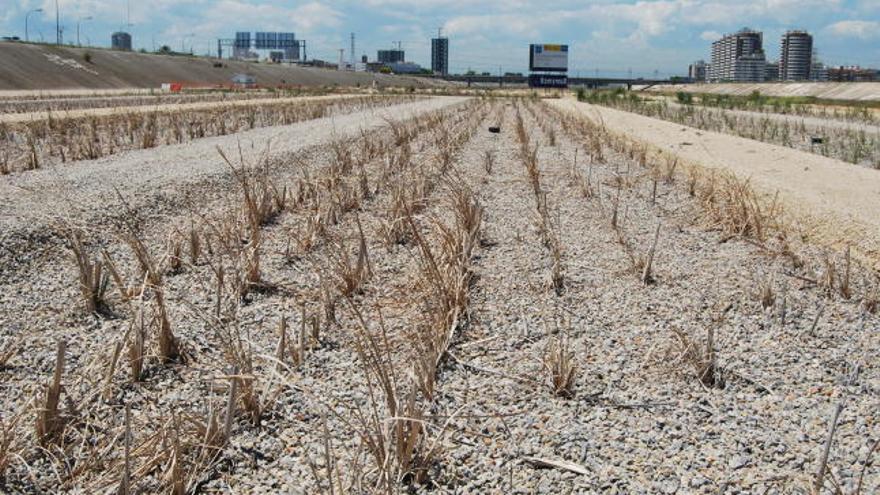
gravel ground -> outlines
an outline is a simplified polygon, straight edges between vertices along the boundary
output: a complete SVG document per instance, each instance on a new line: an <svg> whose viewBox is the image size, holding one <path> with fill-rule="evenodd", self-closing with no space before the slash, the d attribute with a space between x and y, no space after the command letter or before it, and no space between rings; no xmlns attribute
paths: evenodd
<svg viewBox="0 0 880 495"><path fill-rule="evenodd" d="M108 399L97 399L114 342L120 341L133 319L129 308L113 299L118 318L85 317L76 302L75 270L66 250L44 245L50 220L59 215L86 226L92 242L105 247L130 278L137 276L132 255L109 227L120 214L116 188L139 213L148 247L161 254L169 237L194 222L205 231L238 206L240 193L216 153L217 144L237 157L239 139L246 162L253 163L271 139L273 177L292 188L305 173L322 182L338 154L330 144L347 141L364 128L366 142L383 144L385 151L364 160L365 173L376 190L355 209L341 213L311 249L296 248L314 211L293 207L262 229L263 277L278 289L251 295L237 307L236 325L256 358L254 373L268 407L258 428L241 416L234 424L232 439L200 491L310 493L327 492L328 456L340 479L354 482L374 476L363 452L355 410L369 411L369 389L356 346L361 330L348 305L338 302L338 324L325 329L303 366L279 372L272 360L283 315L294 332L303 322L301 314L318 314L321 288L341 248L352 255L362 227L373 272L354 301L365 314L367 331L379 336L380 306L388 356L403 379L414 356L405 336L420 321L422 301L414 284L420 268L413 244L387 246L380 233L391 199L380 174L403 153L402 139L382 123L444 112L440 120L414 120L421 130L409 142L413 164L422 168L441 161L440 151L459 134L470 136L450 160L460 179L472 186L484 210L480 244L474 254L469 319L462 326L440 371L427 422L449 426L427 484L412 489L431 493L807 493L820 457L833 405L844 404L828 463L832 476L851 494L878 435L880 321L859 305L874 275L855 266L852 275L854 296L848 301L805 280L821 278L823 250L791 239L791 248L803 262L774 254L776 245L761 246L705 229L700 210L682 182L660 184L655 205L645 169L607 148L602 163L589 164L584 137L568 135L537 102L437 98L380 110L114 156L107 159L9 177L0 190L5 227L34 244L34 253L3 240L12 256L1 259L0 335L5 345L24 335L22 349L1 372L3 421L29 401L52 372L54 341L65 338L69 346L63 398L81 404L78 416L96 420L97 434L81 424L72 429L87 438L104 439L120 432L125 404L132 407L134 446L146 445L153 431L169 431L172 411L180 418L224 407L226 363L221 337L208 316L213 306L213 268L202 261L165 276L174 332L193 356L187 365L160 366L151 358L144 381L131 385L117 369ZM4 491L34 491L33 483L64 492L110 492L118 482L121 445L117 436L103 467L62 485L72 469L97 456L84 447L64 463L53 463L28 441L24 453L33 475L16 462ZM559 296L550 285L551 260L536 228L538 212L514 130L518 106L538 154L542 186L560 230L566 290ZM682 357L674 329L700 343L720 307L731 306L716 328L715 350L725 387L707 389ZM609 221L618 176L624 176L618 229L639 254L645 252L659 222L661 232L652 285L640 282ZM553 396L543 360L550 341L565 334L578 370L572 398ZM435 218L448 221L447 183L439 180L414 222L426 230ZM583 199L569 176L573 164L592 180L597 196ZM525 457L571 462L587 474L533 467ZM136 473L134 483L145 492L160 490L155 473ZM863 494L880 491L880 474L873 465L866 469ZM759 301L760 287L770 282L776 301L765 309ZM138 467L167 443L157 441L152 450L134 455ZM483 168L486 151L495 156L491 174ZM29 415L18 431L32 432ZM492 123L502 126L500 135L486 131Z"/></svg>
<svg viewBox="0 0 880 495"><path fill-rule="evenodd" d="M704 167L732 172L759 190L771 194L777 194L800 227L818 242L835 249L841 249L851 243L865 261L880 269L880 217L876 214L880 209L880 171L851 165L840 161L801 151L726 134L701 130L614 109L566 100L554 100L549 103L562 110L575 112L601 122L612 132L629 136L640 142L672 154L685 162L698 164Z"/></svg>
<svg viewBox="0 0 880 495"><path fill-rule="evenodd" d="M152 149L129 151L95 160L53 166L40 170L4 177L0 185L0 231L0 262L16 256L30 240L37 239L58 216L72 216L77 222L100 223L99 217L112 216L120 211L107 211L106 205L117 204L119 193L123 195L131 208L138 210L156 202L174 206L192 185L228 176L229 169L218 155L217 148L223 149L229 156L239 157L239 147L246 162L251 163L268 151L274 154L291 153L313 146L328 143L330 139L356 135L361 130L383 125L387 119L396 120L464 101L455 97L438 97L414 103L298 123L288 126L256 129L231 135L201 139L185 145L164 146Z"/></svg>
<svg viewBox="0 0 880 495"><path fill-rule="evenodd" d="M690 198L676 187L660 187L658 206L650 205L648 183L625 193L623 229L640 252L646 250L658 222L662 224L655 285L645 286L632 273L607 216L614 190L607 186L599 199L583 200L569 183L567 172L579 147L582 167L585 143L559 138L555 147L542 140L539 160L551 208L558 213L565 255L566 293L558 298L549 285L550 261L533 224L537 214L510 124L499 138L486 135L486 146L498 150L498 165L491 176L471 168L472 180L484 182L479 192L486 211L484 234L489 246L478 257L473 324L454 352L460 361L443 374L444 410L462 410L466 429L483 435L463 439L450 453L454 460L445 467L463 492L542 493L598 492L610 493L787 493L806 489L822 448L834 402L847 404L834 444L832 466L839 482L851 489L877 436L878 374L878 319L862 313L856 303L838 300L782 274L791 268L742 241L721 242L719 233L707 232L693 221L699 216ZM729 303L734 307L718 331L718 358L728 381L724 390L706 389L679 360L672 329L682 330L695 339L701 339L717 306ZM541 359L560 319L580 370L573 400L551 397ZM788 309L784 325L778 316L779 304L766 312L756 300L756 288L769 276ZM522 461L527 456L574 462L590 472L584 476L557 470L536 471ZM616 172L639 167L617 155L592 168L597 182L609 184ZM816 336L806 336L819 306L826 308ZM878 490L880 474L869 469L865 494ZM541 135L536 126L530 126L533 139Z"/></svg>

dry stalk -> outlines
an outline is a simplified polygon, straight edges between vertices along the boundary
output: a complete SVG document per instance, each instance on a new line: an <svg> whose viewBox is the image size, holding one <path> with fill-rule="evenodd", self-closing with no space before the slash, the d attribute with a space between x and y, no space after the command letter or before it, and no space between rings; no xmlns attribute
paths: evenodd
<svg viewBox="0 0 880 495"><path fill-rule="evenodd" d="M45 446L58 440L64 427L64 419L59 410L60 397L62 390L61 381L65 365L66 342L59 341L57 347L55 366L52 382L46 387L45 398L41 401L42 407L37 411L36 430L37 438L40 444Z"/></svg>
<svg viewBox="0 0 880 495"><path fill-rule="evenodd" d="M758 294L758 299L760 300L763 310L772 307L775 303L776 298L773 286L774 286L774 281L772 276L769 276L761 282Z"/></svg>
<svg viewBox="0 0 880 495"><path fill-rule="evenodd" d="M485 150L483 157L483 167L487 175L491 175L494 167L495 159L495 154L490 150Z"/></svg>
<svg viewBox="0 0 880 495"><path fill-rule="evenodd" d="M344 242L341 240L337 243L335 252L331 254L334 268L335 277L337 281L336 286L342 295L347 297L359 291L364 283L369 277L371 273L367 244L359 219L356 217L358 227L359 243L358 253L356 260L352 262Z"/></svg>
<svg viewBox="0 0 880 495"><path fill-rule="evenodd" d="M655 256L660 234L661 224L658 222L653 242L645 258L643 272L642 270L641 280L645 285L655 282L652 272L653 262Z"/></svg>
<svg viewBox="0 0 880 495"><path fill-rule="evenodd" d="M725 384L722 368L717 364L717 357L715 347L715 331L722 323L727 312L731 309L733 305L729 305L718 314L708 327L705 342L701 343L693 341L686 333L676 328L672 329L678 339L680 359L691 367L699 381L706 387L715 388L723 388Z"/></svg>
<svg viewBox="0 0 880 495"><path fill-rule="evenodd" d="M190 261L193 266L198 265L201 255L201 238L199 233L195 227L194 223L191 223L188 239L189 243L189 249Z"/></svg>
<svg viewBox="0 0 880 495"><path fill-rule="evenodd" d="M88 313L109 314L109 308L106 302L106 294L109 284L109 277L103 269L103 263L99 260L92 261L77 231L72 229L65 229L65 235L70 245L78 271L79 278L78 282L81 298Z"/></svg>
<svg viewBox="0 0 880 495"><path fill-rule="evenodd" d="M566 334L560 337L551 339L545 351L543 362L544 368L548 372L551 391L557 396L565 398L571 398L574 394L574 387L578 370L573 351L570 348L570 339Z"/></svg>
<svg viewBox="0 0 880 495"><path fill-rule="evenodd" d="M850 285L851 269L851 247L848 245L846 250L844 264L844 273L840 279L839 288L839 293L844 299L849 300L852 296L852 290Z"/></svg>
<svg viewBox="0 0 880 495"><path fill-rule="evenodd" d="M17 441L16 429L20 416L18 413L11 418L7 420L0 419L0 485L1 487L6 478L5 476L14 456L17 456Z"/></svg>
<svg viewBox="0 0 880 495"><path fill-rule="evenodd" d="M124 237L137 259L146 282L146 287L152 291L156 314L155 318L158 326L158 336L159 356L162 361L166 363L177 360L185 362L185 358L181 351L179 343L172 331L164 296L164 279L153 258L143 241L135 233L128 233Z"/></svg>

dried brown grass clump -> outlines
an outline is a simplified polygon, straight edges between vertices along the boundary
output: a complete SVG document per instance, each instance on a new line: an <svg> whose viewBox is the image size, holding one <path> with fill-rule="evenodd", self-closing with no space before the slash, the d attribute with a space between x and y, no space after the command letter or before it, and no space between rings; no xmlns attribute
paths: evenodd
<svg viewBox="0 0 880 495"><path fill-rule="evenodd" d="M353 261L342 238L336 245L336 249L331 252L332 273L336 281L336 288L343 296L348 297L360 291L364 283L370 276L372 272L366 240L358 218L358 250L355 260Z"/></svg>
<svg viewBox="0 0 880 495"><path fill-rule="evenodd" d="M135 233L125 233L124 238L129 245L139 265L145 281L145 289L149 289L152 294L152 301L155 305L158 339L159 356L163 362L184 361L185 357L182 353L179 343L172 331L165 301L164 284L163 274L143 241Z"/></svg>
<svg viewBox="0 0 880 495"><path fill-rule="evenodd" d="M423 394L430 399L433 395L436 370L440 365L459 326L466 318L466 313L469 302L469 290L473 275L471 269L471 258L473 250L478 243L483 211L470 188L461 181L450 179L447 183L448 201L455 219L452 226L436 218L431 223L432 231L424 235L410 216L409 221L418 250L420 271L417 287L423 295L423 321L409 333L408 340L416 353L415 363L417 382Z"/></svg>
<svg viewBox="0 0 880 495"><path fill-rule="evenodd" d="M224 235L228 240L226 244L228 253L238 259L239 269L235 277L240 297L245 299L252 290L269 291L275 288L274 284L263 280L261 271L262 247L261 227L274 221L277 216L286 209L288 200L287 186L279 188L274 183L267 149L254 167L248 167L239 146L240 165L236 167L218 146L218 152L231 171L242 193L242 212L245 222L248 242L243 248L233 235ZM230 219L226 222L233 225L226 228L233 233L242 228L237 219Z"/></svg>
<svg viewBox="0 0 880 495"><path fill-rule="evenodd" d="M578 370L574 353L570 348L570 338L565 334L551 339L545 351L543 359L543 365L549 376L549 384L554 395L565 398L572 398L574 395L574 387Z"/></svg>
<svg viewBox="0 0 880 495"><path fill-rule="evenodd" d="M407 244L411 239L411 234L407 220L407 218L415 208L411 203L407 196L407 189L401 182L395 185L390 194L390 203L386 211L386 217L382 222L380 229L380 234L388 247Z"/></svg>
<svg viewBox="0 0 880 495"><path fill-rule="evenodd" d="M712 388L724 388L725 384L723 371L717 362L717 353L715 347L715 333L722 323L727 312L732 308L732 304L721 311L719 315L713 317L711 324L707 328L706 337L703 342L693 339L685 332L676 328L672 328L678 343L678 361L684 363L691 368L696 377L704 386Z"/></svg>
<svg viewBox="0 0 880 495"><path fill-rule="evenodd" d="M430 424L417 397L415 384L405 388L398 382L390 354L386 331L380 314L381 335L373 335L359 310L352 304L352 309L359 323L355 345L367 379L369 406L367 410L358 407L353 410L353 424L372 465L371 475L374 488L377 492L394 493L399 490L400 483L423 484L427 481L429 472L439 456L441 443L446 431L446 424L432 437L428 428Z"/></svg>
<svg viewBox="0 0 880 495"><path fill-rule="evenodd" d="M71 228L65 228L64 233L69 243L78 271L78 288L87 313L109 314L109 307L106 301L106 295L109 285L109 275L104 271L102 261L97 259L93 261L82 241L79 232Z"/></svg>
<svg viewBox="0 0 880 495"><path fill-rule="evenodd" d="M741 180L732 174L713 172L704 182L703 186L697 193L705 212L705 217L713 227L717 228L726 236L732 237L736 236L754 239L759 242L765 242L770 232L781 230L782 206L777 196L768 202L752 188L748 180Z"/></svg>

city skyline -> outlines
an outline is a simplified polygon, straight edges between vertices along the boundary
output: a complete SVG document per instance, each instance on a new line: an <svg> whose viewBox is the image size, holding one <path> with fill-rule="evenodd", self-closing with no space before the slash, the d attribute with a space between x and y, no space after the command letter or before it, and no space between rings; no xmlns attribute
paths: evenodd
<svg viewBox="0 0 880 495"><path fill-rule="evenodd" d="M175 49L193 49L197 54L216 53L216 38L233 38L236 31L291 31L308 42L309 57L335 61L341 47L349 58L349 32L357 33L356 58L365 53L373 60L378 49L388 48L400 40L409 60L430 68L431 42L439 27L449 39L449 71L526 72L528 43L538 42L565 42L571 46L571 75L590 73L648 75L681 75L692 61L710 58L712 42L745 26L764 32L765 40L778 40L788 29L804 29L813 34L820 59L831 65L880 66L880 0L763 0L744 5L735 2L700 0L557 2L550 6L530 0L511 2L488 0L477 6L458 0L440 1L380 0L325 2L302 2L223 0L214 3L201 0L158 0L149 4L131 3L131 32L135 49L167 45ZM66 42L75 41L76 24L81 21L81 41L108 47L111 32L126 27L126 2L118 0L59 0ZM30 15L31 39L52 42L55 37L55 0L11 0L12 6L0 15L0 34L23 36L25 13L42 7L43 12ZM768 59L779 59L779 43L764 43Z"/></svg>

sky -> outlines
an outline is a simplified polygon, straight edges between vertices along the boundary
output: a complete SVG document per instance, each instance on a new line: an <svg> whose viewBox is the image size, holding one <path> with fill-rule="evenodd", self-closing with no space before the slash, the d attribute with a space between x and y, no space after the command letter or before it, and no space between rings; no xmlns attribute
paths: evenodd
<svg viewBox="0 0 880 495"><path fill-rule="evenodd" d="M197 54L216 53L217 38L233 38L236 31L291 31L307 42L308 56L336 62L339 48L344 48L348 57L351 31L356 34L356 55L375 59L377 49L388 48L400 40L408 60L430 67L430 38L440 30L450 39L450 71L526 72L529 43L560 43L570 45L570 75L603 75L666 76L686 74L688 64L698 59L708 59L712 40L746 26L764 32L764 44L769 60L778 59L780 37L786 29L805 29L813 33L820 58L828 64L880 67L880 0L582 0L578 1L498 0L349 0L327 1L237 0L57 0L66 42L75 42L78 23L81 43L108 46L111 32L129 26L135 48L149 49L167 44L175 50L192 48ZM24 36L25 13L40 8L44 9L29 16L29 33L32 40L55 41L55 0L0 0L0 36Z"/></svg>

